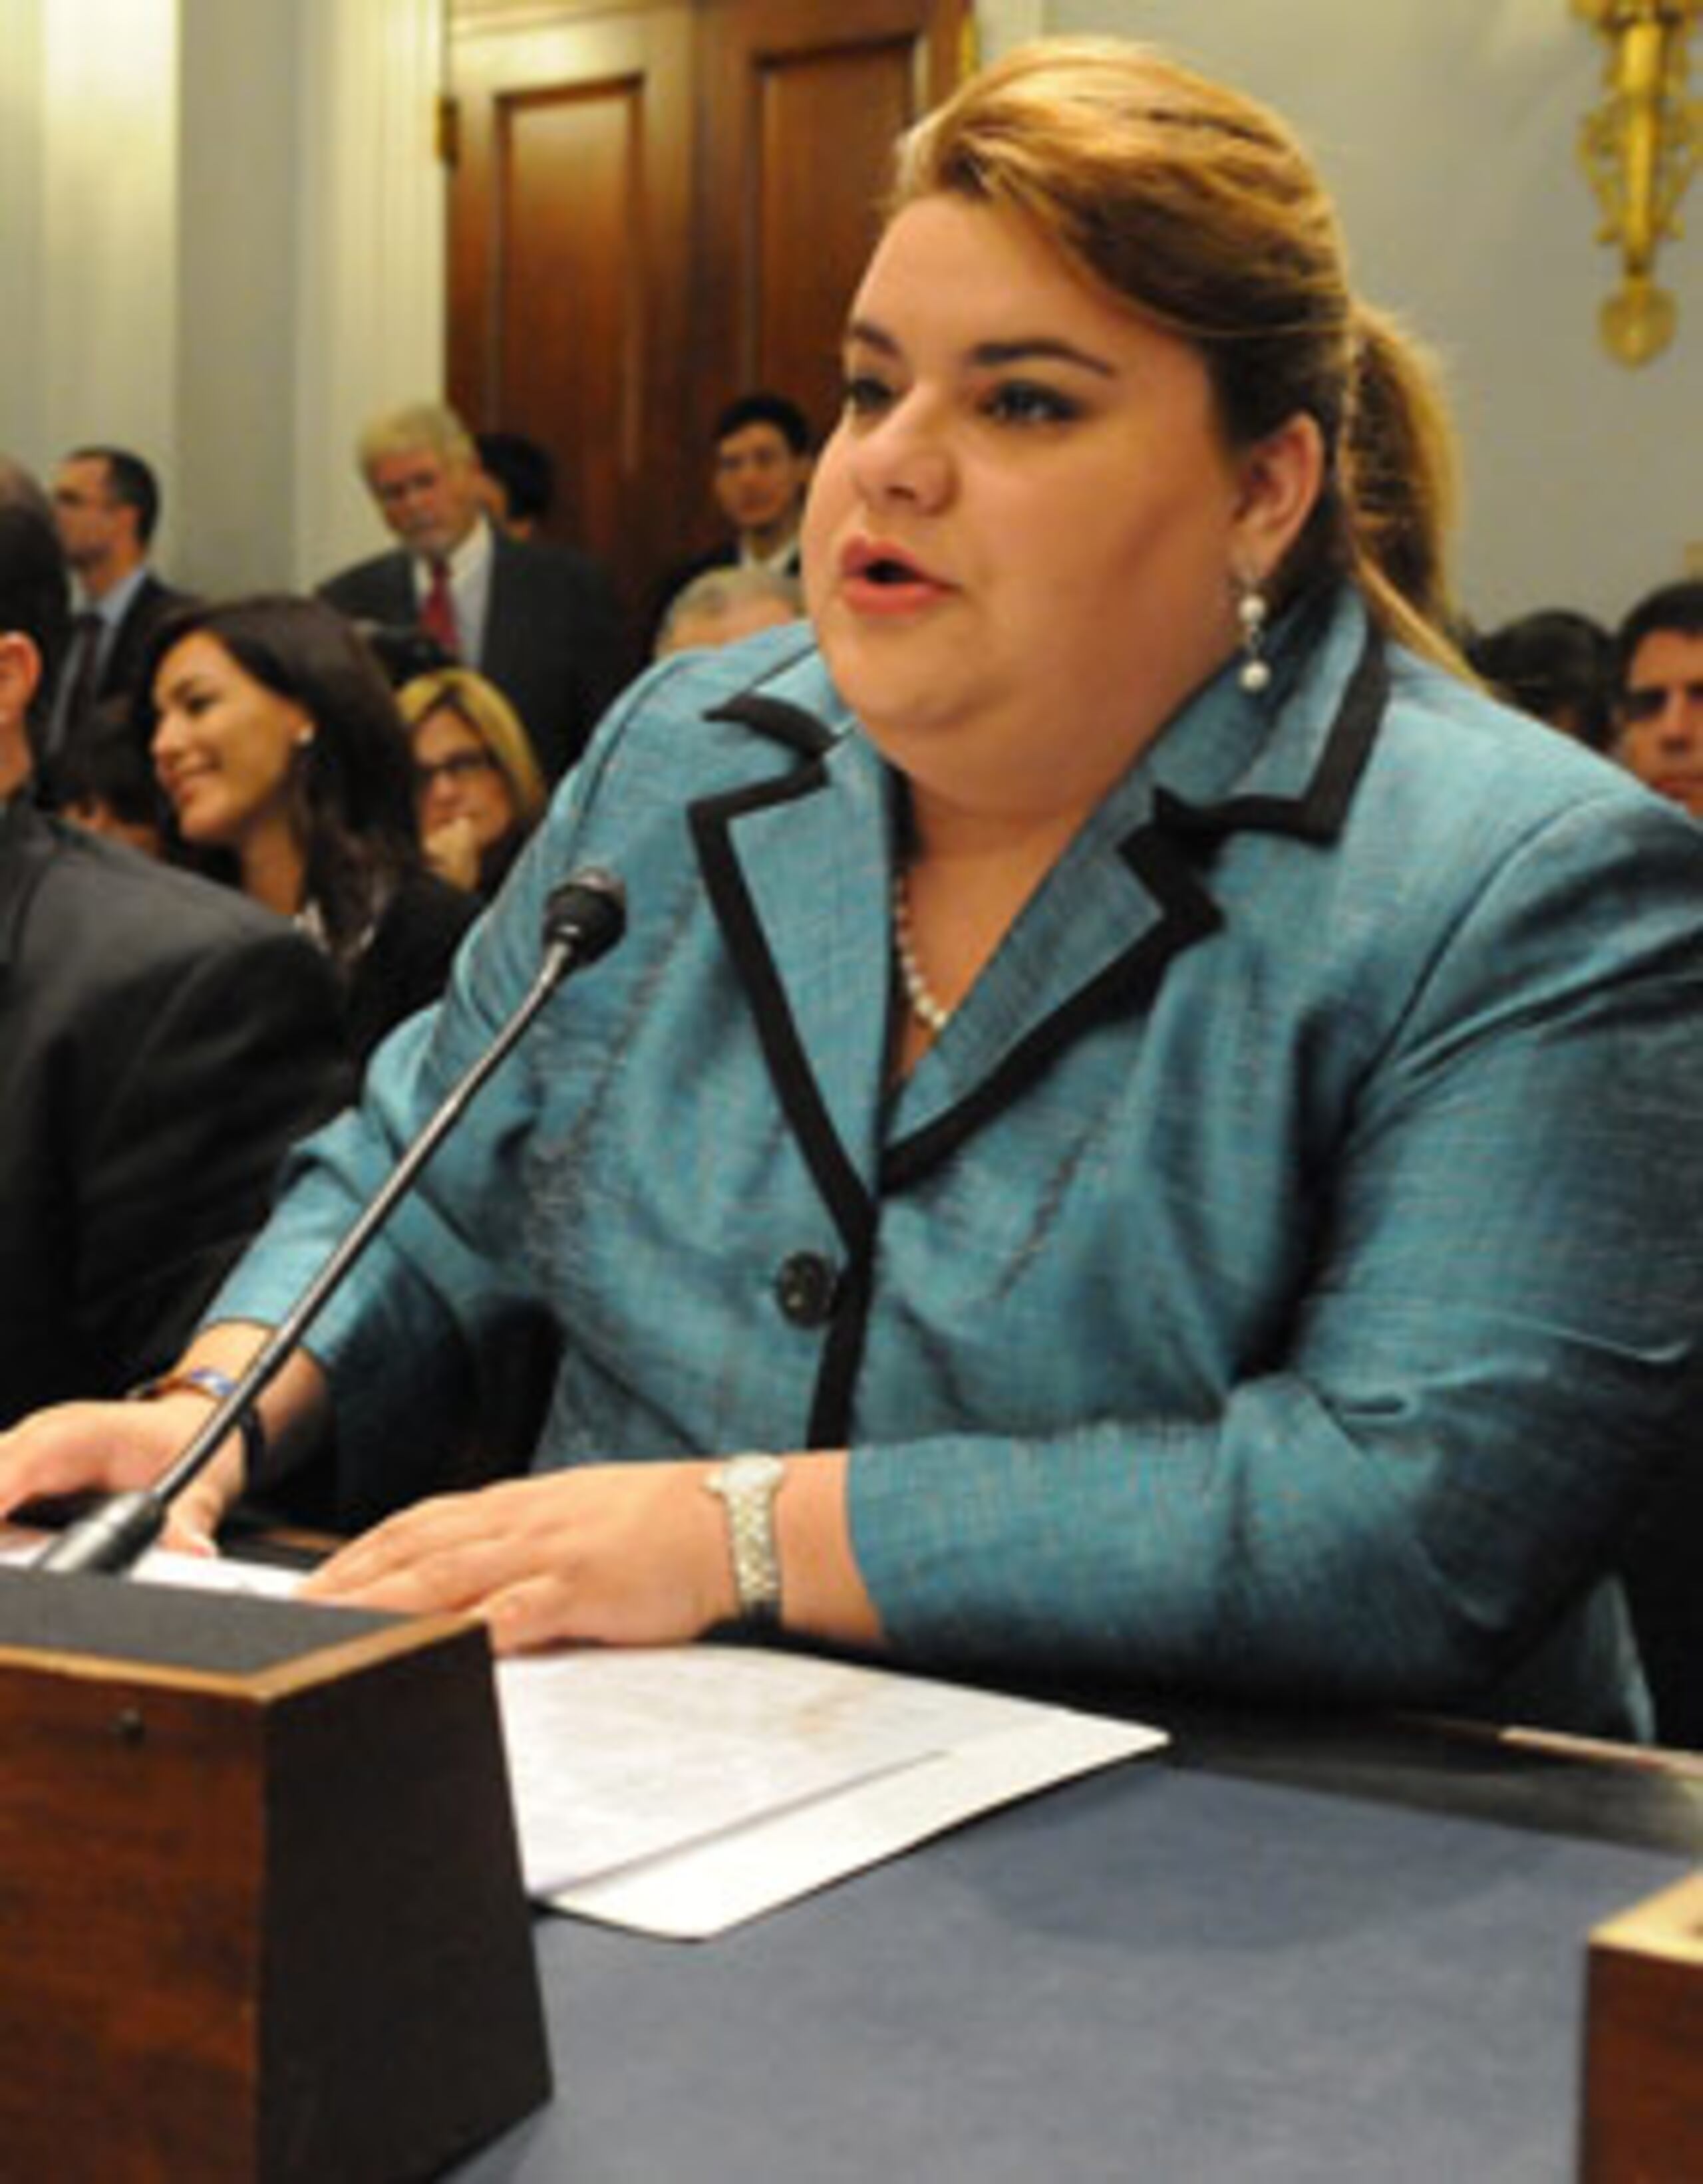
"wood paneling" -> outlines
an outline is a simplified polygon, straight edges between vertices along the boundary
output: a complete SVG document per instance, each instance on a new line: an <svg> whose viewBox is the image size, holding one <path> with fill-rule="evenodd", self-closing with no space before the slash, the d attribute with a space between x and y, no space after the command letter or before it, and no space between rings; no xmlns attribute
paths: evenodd
<svg viewBox="0 0 1703 2184"><path fill-rule="evenodd" d="M760 384L790 393L824 431L837 406L837 347L843 315L874 234L895 136L955 80L969 0L616 0L505 8L500 0L464 0L452 11L451 76L460 131L451 191L449 388L472 423L529 432L556 457L564 500L555 529L604 556L632 604L645 600L659 570L717 535L708 482L713 416L731 396Z"/></svg>
<svg viewBox="0 0 1703 2184"><path fill-rule="evenodd" d="M736 336L743 350L741 377L787 389L818 421L830 417L839 398L839 331L878 231L878 201L896 137L911 116L912 53L907 41L885 40L835 53L815 52L759 62L750 86L757 114L748 140L756 148L756 170L746 185L755 204L756 237L742 270L746 289ZM849 189L826 191L819 184L824 145L832 145L856 184Z"/></svg>
<svg viewBox="0 0 1703 2184"><path fill-rule="evenodd" d="M691 10L665 5L549 21L482 15L456 26L450 55L460 138L450 193L449 382L452 398L474 426L525 432L549 448L558 469L555 534L587 544L607 562L630 600L672 545L673 504L689 489L681 359L690 309Z"/></svg>
<svg viewBox="0 0 1703 2184"><path fill-rule="evenodd" d="M556 437L560 491L573 528L612 536L642 429L644 296L638 256L627 247L642 221L643 105L640 85L631 78L498 100L498 225L503 245L499 268L494 381L496 412L520 432ZM557 435L557 417L597 417L605 426L595 434Z"/></svg>
<svg viewBox="0 0 1703 2184"><path fill-rule="evenodd" d="M696 316L708 373L694 421L701 443L721 399L753 384L773 385L799 400L820 431L831 423L838 399L837 350L845 314L877 229L896 136L957 81L968 9L963 0L828 0L828 5L795 5L793 0L712 0L701 20L709 34L701 48L700 278Z"/></svg>

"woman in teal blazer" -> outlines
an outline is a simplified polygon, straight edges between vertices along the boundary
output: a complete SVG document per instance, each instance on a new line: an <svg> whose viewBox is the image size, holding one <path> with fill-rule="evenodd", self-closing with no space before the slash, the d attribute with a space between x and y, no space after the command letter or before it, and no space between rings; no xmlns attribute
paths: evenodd
<svg viewBox="0 0 1703 2184"><path fill-rule="evenodd" d="M362 1106L319 1137L187 1362L237 1368L531 980L546 894L587 862L623 875L631 923L618 950L556 1000L263 1408L278 1462L332 1422L352 1503L403 1510L333 1559L315 1587L332 1597L482 1612L501 1645L687 1638L739 1615L924 1663L1110 1673L1133 1685L1467 1708L1634 1733L1645 1702L1609 1557L1652 1471L1681 1447L1703 1323L1703 838L1605 765L1491 704L1452 670L1439 634L1438 427L1410 354L1347 296L1331 217L1287 133L1263 111L1134 48L1052 42L975 80L907 146L896 212L851 312L846 415L818 472L805 537L813 627L662 667L618 705L459 964L446 1005L405 1027L375 1059ZM486 1340L542 1308L561 1333L561 1360L530 1477L421 1503L422 1428L466 1405ZM5 1494L154 1470L205 1406L181 1386L127 1415L73 1407L0 1443ZM231 1459L181 1512L204 1529L237 1484Z"/></svg>

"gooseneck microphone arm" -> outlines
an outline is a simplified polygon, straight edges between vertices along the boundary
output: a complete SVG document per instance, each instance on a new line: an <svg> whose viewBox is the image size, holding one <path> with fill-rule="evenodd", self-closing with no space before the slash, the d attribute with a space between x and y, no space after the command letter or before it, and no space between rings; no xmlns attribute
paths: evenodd
<svg viewBox="0 0 1703 2184"><path fill-rule="evenodd" d="M35 1568L64 1574L127 1572L160 1535L170 1502L199 1475L303 1342L308 1331L483 1085L517 1043L550 996L572 972L588 967L617 943L625 927L624 890L615 875L589 867L573 875L550 894L543 922L544 959L530 989L485 1050L461 1078L405 1151L393 1173L297 1301L168 1469L149 1486L114 1494L65 1529L36 1559Z"/></svg>

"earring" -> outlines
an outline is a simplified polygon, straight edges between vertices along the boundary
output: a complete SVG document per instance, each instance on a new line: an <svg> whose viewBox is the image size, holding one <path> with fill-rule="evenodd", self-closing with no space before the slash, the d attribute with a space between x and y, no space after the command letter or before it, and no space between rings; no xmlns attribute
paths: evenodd
<svg viewBox="0 0 1703 2184"><path fill-rule="evenodd" d="M294 740L296 748L304 749L311 746L315 740L315 732L312 726L304 726L297 732Z"/></svg>
<svg viewBox="0 0 1703 2184"><path fill-rule="evenodd" d="M1272 669L1263 655L1264 636L1269 613L1269 603L1255 579L1238 579L1237 611L1241 630L1242 660L1237 677L1241 689L1251 695L1259 695L1270 684Z"/></svg>

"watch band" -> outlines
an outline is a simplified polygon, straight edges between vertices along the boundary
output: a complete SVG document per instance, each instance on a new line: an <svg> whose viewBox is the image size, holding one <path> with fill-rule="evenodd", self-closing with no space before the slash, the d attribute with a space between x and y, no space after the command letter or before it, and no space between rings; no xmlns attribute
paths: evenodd
<svg viewBox="0 0 1703 2184"><path fill-rule="evenodd" d="M735 1456L718 1464L704 1479L706 1490L723 1501L726 1514L729 1544L741 1618L752 1625L768 1628L779 1623L781 1582L773 1504L785 1477L784 1462L773 1455L755 1453Z"/></svg>
<svg viewBox="0 0 1703 2184"><path fill-rule="evenodd" d="M127 1390L126 1401L148 1401L180 1391L199 1394L217 1406L235 1394L237 1383L230 1376L209 1365L173 1370ZM234 1421L243 1445L244 1486L255 1485L265 1467L268 1443L264 1424L252 1399Z"/></svg>

